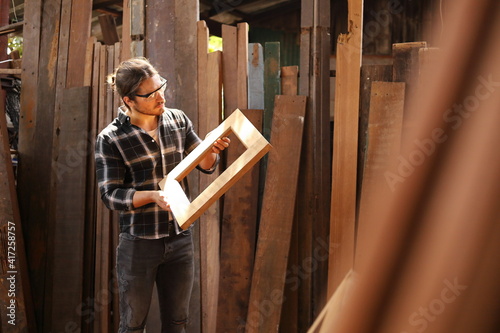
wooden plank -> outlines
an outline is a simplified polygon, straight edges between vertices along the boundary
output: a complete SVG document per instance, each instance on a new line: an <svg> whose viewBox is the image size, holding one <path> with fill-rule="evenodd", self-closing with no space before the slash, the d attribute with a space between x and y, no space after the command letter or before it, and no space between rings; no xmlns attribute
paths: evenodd
<svg viewBox="0 0 500 333"><path fill-rule="evenodd" d="M35 328L33 308L31 301L31 296L24 243L23 228L18 205L15 184L15 180L10 151L4 104L4 93L0 91L0 139L0 198L0 236L2 245L0 249L0 307L0 330L5 333L26 332Z"/></svg>
<svg viewBox="0 0 500 333"><path fill-rule="evenodd" d="M121 39L123 45L122 46L120 60L123 61L131 58L131 41L132 43L131 34L131 0L123 0L122 34Z"/></svg>
<svg viewBox="0 0 500 333"><path fill-rule="evenodd" d="M45 287L47 291L45 303L45 314L44 325L56 330L64 330L64 322L74 322L73 310L70 314L64 305L65 301L76 306L74 302L75 294L58 294L58 290L55 286L61 285L61 289L65 290L67 280L59 264L63 262L67 265L73 258L78 264L82 258L78 256L78 245L75 252L65 250L66 244L57 237L68 237L64 208L59 206L60 199L59 191L67 194L63 181L71 179L66 177L74 171L72 163L68 165L68 156L63 156L63 159L59 159L60 149L60 135L62 129L66 126L62 121L61 114L69 112L62 112L63 104L68 101L63 99L66 84L69 46L70 36L71 0L62 0L60 11L60 25L54 34L60 33L58 37L58 47L53 74L55 78L55 89L51 154L51 181L50 201L52 205L49 214L50 223L46 226L48 230L47 241L47 263L45 269L48 275ZM78 275L71 275L77 286L76 291L77 298L81 300L81 288L82 280L81 267L77 267ZM83 238L75 240L75 244L78 244ZM79 170L80 165L74 165Z"/></svg>
<svg viewBox="0 0 500 333"><path fill-rule="evenodd" d="M370 230L365 225L370 221L366 212L369 198L376 194L374 188L385 188L376 182L379 180L376 175L380 175L390 168L389 162L399 153L400 148L403 123L405 84L404 82L380 82L376 81L372 83L371 91L370 112L368 127L368 144L364 168L364 173L360 204L360 216L358 225L357 242L358 246L365 243L370 236L366 230ZM362 255L357 253L356 256Z"/></svg>
<svg viewBox="0 0 500 333"><path fill-rule="evenodd" d="M238 109L236 110L220 125L209 134L202 143L198 146L167 175L159 184L162 190L165 191L167 198L171 203L172 211L179 225L184 229L188 227L213 203L222 195L256 163L271 149L271 146L244 116ZM207 152L211 150L214 142L217 138L228 135L231 132L238 136L241 142L247 146L247 150L196 198L190 203L183 190L179 182L196 167Z"/></svg>
<svg viewBox="0 0 500 333"><path fill-rule="evenodd" d="M143 40L145 33L145 1L143 0L130 0L130 7L131 9L130 14L130 35L132 36L132 40Z"/></svg>
<svg viewBox="0 0 500 333"><path fill-rule="evenodd" d="M297 212L297 206L295 206L295 211L290 244L290 249L287 267L287 280L292 282L285 284L284 297L284 301L281 314L280 329L283 332L295 332L299 331L298 319L300 315L299 306L299 288L297 282L297 269L301 264L299 260L300 235L299 234L299 221ZM294 96L297 95L298 87L298 66L290 66L282 68L282 91L284 95ZM290 320L290 318L294 318L297 320ZM285 88L283 83L287 83Z"/></svg>
<svg viewBox="0 0 500 333"><path fill-rule="evenodd" d="M361 67L360 98L359 132L358 138L359 142L358 147L358 161L357 184L357 201L359 204L363 179L363 173L365 161L365 157L368 143L368 122L370 106L370 102L372 82L377 81L381 81L388 82L392 81L393 70L391 65L365 65Z"/></svg>
<svg viewBox="0 0 500 333"><path fill-rule="evenodd" d="M99 77L100 57L101 43L97 42L93 45L94 50L93 53L91 73L91 110L89 116L89 153L87 161L87 187L86 191L87 195L86 204L86 220L87 220L85 232L88 237L85 237L85 248L84 269L87 273L83 289L83 299L86 300L84 306L91 306L88 301L94 298L94 289L95 281L94 276L95 270L96 248L98 244L95 242L97 215L97 204L101 201L96 182L94 150L95 152L95 140L97 133L99 118L98 119L99 98L98 94L99 90ZM94 316L92 312L86 312L82 317L82 332L89 333L93 332Z"/></svg>
<svg viewBox="0 0 500 333"><path fill-rule="evenodd" d="M22 120L20 124L18 177L19 202L22 219L26 226L25 237L26 249L29 266L35 312L39 330L47 330L45 323L50 317L50 304L47 299L50 295L50 291L46 286L50 279L50 268L48 260L49 246L49 234L54 222L52 214L54 206L53 197L53 188L51 183L52 169L52 151L58 50L61 0L49 0L42 3L33 3L34 6L41 6L34 10L33 25L26 26L25 33L32 29L39 29L38 41L33 40L34 45L39 45L38 49L30 49L38 54L36 66L29 65L30 71L29 75L21 79L32 79L33 87L29 82L27 92L32 94L21 98L26 98L24 105L30 110L21 115ZM37 112L29 106L43 105L43 110L36 108ZM22 131L27 127L32 127L26 132ZM27 62L29 58L22 62L24 67ZM36 99L35 105L31 104ZM43 12L43 20L40 18ZM36 69L37 73L32 72Z"/></svg>
<svg viewBox="0 0 500 333"><path fill-rule="evenodd" d="M285 66L281 68L281 91L283 95L297 95L298 89L298 66Z"/></svg>
<svg viewBox="0 0 500 333"><path fill-rule="evenodd" d="M248 49L249 54L248 57L248 107L250 109L264 109L264 63L263 48L261 44L255 43L250 43Z"/></svg>
<svg viewBox="0 0 500 333"><path fill-rule="evenodd" d="M197 54L198 64L197 71L198 75L197 79L198 87L198 122L199 126L198 133L202 138L212 129L208 127L207 121L208 123L210 117L207 112L208 102L207 90L208 88L208 73L207 75L208 67L208 46L209 32L207 27L205 21L200 21L197 23L198 31L197 41L198 39Z"/></svg>
<svg viewBox="0 0 500 333"><path fill-rule="evenodd" d="M217 315L217 308L219 289L219 274L220 264L219 260L220 256L219 250L220 240L220 214L219 203L215 202L199 217L200 227L200 247L202 251L200 268L201 276L201 322L203 332L216 333ZM217 52L209 53L207 58L206 79L206 106L205 113L207 114L206 119L200 117L199 128L200 133L203 137L212 129L218 127L222 119L222 52L218 51ZM199 188L202 190L208 187L219 175L219 170L210 175L200 175L199 180L200 184Z"/></svg>
<svg viewBox="0 0 500 333"><path fill-rule="evenodd" d="M412 94L412 90L416 89L416 84L418 79L419 67L419 49L427 47L427 42L411 42L407 43L399 43L393 44L392 54L394 59L393 72L393 82L406 82L406 92L405 97L406 101Z"/></svg>
<svg viewBox="0 0 500 333"><path fill-rule="evenodd" d="M36 203L30 201L32 194L32 182L37 180L34 171L36 164L34 157L36 149L34 144L35 128L38 101L37 97L40 39L41 31L40 27L42 8L42 0L25 2L25 16L23 32L24 48L22 67L23 70L21 75L23 86L21 93L21 106L19 124L19 144L18 148L21 161L18 166L18 192L22 217L21 220L28 224L32 215L30 210ZM40 253L36 251L32 251L31 240L36 233L29 232L32 227L26 226L25 230L26 255L28 261L34 260L29 264L36 268L40 260ZM30 331L36 331L36 322L40 323L41 317L37 314L36 319L33 307L31 307L31 318L28 322L31 327ZM34 308L38 306L41 293L43 289L33 293ZM44 285L34 280L32 283L33 287ZM31 267L30 273L34 270Z"/></svg>
<svg viewBox="0 0 500 333"><path fill-rule="evenodd" d="M22 73L22 69L10 69L0 68L0 75L21 75Z"/></svg>
<svg viewBox="0 0 500 333"><path fill-rule="evenodd" d="M71 17L70 36L67 67L68 73L66 87L81 87L85 85L84 83L85 73L81 69L86 60L86 54L87 42L91 34L92 3L86 0L72 0L71 7Z"/></svg>
<svg viewBox="0 0 500 333"><path fill-rule="evenodd" d="M98 20L100 25L103 37L104 43L107 45L112 45L120 41L118 34L117 27L113 16L108 14L102 14L98 16Z"/></svg>
<svg viewBox="0 0 500 333"><path fill-rule="evenodd" d="M224 97L224 108L225 116L228 117L234 109L235 110L238 106L237 74L237 28L229 25L222 25L223 53L223 75Z"/></svg>
<svg viewBox="0 0 500 333"><path fill-rule="evenodd" d="M57 169L57 194L55 208L55 216L57 223L54 229L53 246L53 254L54 259L52 280L54 284L52 302L52 329L60 331L64 330L70 325L75 328L81 328L81 317L76 310L82 302L83 268L84 247L85 205L81 205L85 200L88 132L86 126L81 126L88 123L90 87L79 87L64 90L62 104L66 110L60 114L59 140L65 144L59 146Z"/></svg>
<svg viewBox="0 0 500 333"><path fill-rule="evenodd" d="M280 42L266 42L264 50L264 124L264 130L263 128L264 137L269 140L271 131L275 96L280 94L281 85L280 82Z"/></svg>
<svg viewBox="0 0 500 333"><path fill-rule="evenodd" d="M295 202L300 160L297 155L297 151L300 151L306 106L306 96L277 96L273 123L272 142L274 149L269 155L268 172L261 216L255 263L252 279L250 298L245 332L276 332L279 324L285 279L286 268L292 227L293 216L294 212L291 208Z"/></svg>
<svg viewBox="0 0 500 333"><path fill-rule="evenodd" d="M83 86L91 86L92 84L93 61L94 51L94 45L97 41L96 36L92 36L88 38L86 51L85 60L85 71L84 75Z"/></svg>
<svg viewBox="0 0 500 333"><path fill-rule="evenodd" d="M332 186L330 228L330 244L336 249L329 258L329 274L328 295L331 296L349 270L353 269L354 257L356 214L356 191L359 103L361 57L362 47L363 0L349 0L349 20L353 22L350 26L350 30L347 35L340 34L337 44L337 56L334 136L333 149Z"/></svg>
<svg viewBox="0 0 500 333"><path fill-rule="evenodd" d="M240 109L248 109L248 31L249 27L248 23L244 22L242 23L238 23L237 28L237 99L238 97L237 106Z"/></svg>
<svg viewBox="0 0 500 333"><path fill-rule="evenodd" d="M308 101L304 129L304 141L302 147L297 209L299 224L299 261L301 265L299 296L299 303L301 307L298 320L299 324L299 330L304 331L310 326L315 317L321 310L326 302L327 269L327 261L323 256L317 257L318 249L322 248L321 244L328 243L329 217L330 208L329 199L331 188L331 130L329 101L330 59L331 48L330 43L330 1L324 0L307 1L302 0L301 7L300 94L308 96ZM317 265L313 266L310 258L316 258Z"/></svg>
<svg viewBox="0 0 500 333"><path fill-rule="evenodd" d="M246 319L249 300L257 231L258 188L259 168L255 167L230 189L224 194L224 209L221 229L220 272L219 297L217 317L217 332L239 332L242 328L241 324ZM236 137L231 136L231 147L227 152L227 162L229 166L247 149ZM262 132L262 124L263 110L242 110L243 113L258 130Z"/></svg>
<svg viewBox="0 0 500 333"><path fill-rule="evenodd" d="M313 228L311 215L315 215L314 219L318 217L321 224L321 216L315 211L311 211L310 207L316 207L316 205L309 203L314 195L314 183L311 183L311 175L313 166L310 160L313 156L313 151L309 151L316 143L313 138L304 137L302 156L300 163L300 174L303 176L299 178L296 205L297 220L299 221L298 230L300 236L299 240L298 261L312 257L312 240ZM314 110L312 106L314 94L311 93L311 84L313 80L313 72L311 59L312 55L312 35L314 16L314 1L301 0L301 23L300 46L300 76L299 95L309 96L307 110ZM298 315L297 324L299 331L304 331L308 329L313 322L312 313L313 311L312 278L301 279L300 289L298 288L298 300L301 305L301 310ZM308 127L315 123L307 120L308 114L312 111L306 111L305 130L303 131L308 132ZM321 174L316 173L320 179ZM307 202L307 205L301 204Z"/></svg>

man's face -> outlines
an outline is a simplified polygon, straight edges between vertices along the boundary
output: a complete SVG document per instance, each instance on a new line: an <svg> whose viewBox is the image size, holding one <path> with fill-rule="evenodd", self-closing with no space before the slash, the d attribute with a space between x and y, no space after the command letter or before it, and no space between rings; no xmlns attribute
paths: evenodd
<svg viewBox="0 0 500 333"><path fill-rule="evenodd" d="M164 94L166 86L166 81L159 76L160 75L156 75L143 81L136 92L134 100L130 100L128 103L132 110L142 114L149 115L153 115L157 116L162 114L164 110L164 105L165 101Z"/></svg>

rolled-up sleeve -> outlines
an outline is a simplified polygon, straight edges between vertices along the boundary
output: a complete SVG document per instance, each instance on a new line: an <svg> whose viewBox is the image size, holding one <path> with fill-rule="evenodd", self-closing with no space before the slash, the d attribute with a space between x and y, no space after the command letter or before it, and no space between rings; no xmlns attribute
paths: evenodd
<svg viewBox="0 0 500 333"><path fill-rule="evenodd" d="M101 198L106 206L112 210L133 210L133 197L136 191L134 188L126 186L124 182L126 169L123 159L115 146L109 143L103 135L99 135L96 141L95 151L96 175Z"/></svg>

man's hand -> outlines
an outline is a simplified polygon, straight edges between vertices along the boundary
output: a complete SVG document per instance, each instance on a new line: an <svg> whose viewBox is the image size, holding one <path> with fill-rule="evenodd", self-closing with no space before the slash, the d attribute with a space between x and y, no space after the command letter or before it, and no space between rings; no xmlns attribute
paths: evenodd
<svg viewBox="0 0 500 333"><path fill-rule="evenodd" d="M166 198L165 192L161 191L154 191L152 195L152 198L155 203L161 208L167 211L171 211L170 206L167 201Z"/></svg>
<svg viewBox="0 0 500 333"><path fill-rule="evenodd" d="M230 143L230 139L227 137L223 137L216 140L213 147L212 148L213 153L218 154L219 154L225 149L229 147Z"/></svg>

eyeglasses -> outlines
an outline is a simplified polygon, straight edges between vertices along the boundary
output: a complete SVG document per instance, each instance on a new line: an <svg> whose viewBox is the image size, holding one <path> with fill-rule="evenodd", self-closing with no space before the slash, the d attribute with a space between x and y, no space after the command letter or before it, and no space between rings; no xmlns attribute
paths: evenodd
<svg viewBox="0 0 500 333"><path fill-rule="evenodd" d="M133 94L136 96L144 98L151 101L156 99L159 93L163 95L166 89L167 85L167 80L163 78L160 78L162 82L161 86L154 91L150 93L146 94Z"/></svg>

